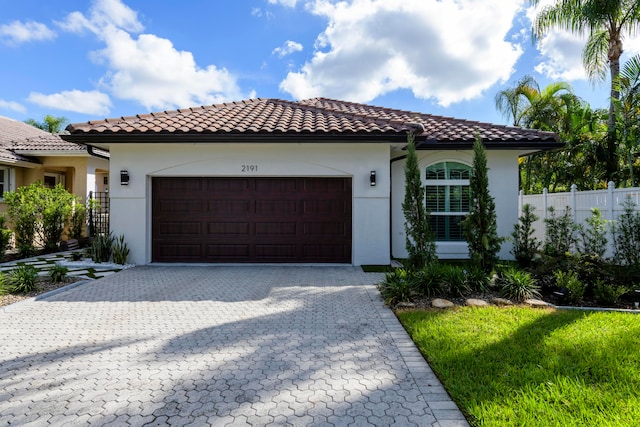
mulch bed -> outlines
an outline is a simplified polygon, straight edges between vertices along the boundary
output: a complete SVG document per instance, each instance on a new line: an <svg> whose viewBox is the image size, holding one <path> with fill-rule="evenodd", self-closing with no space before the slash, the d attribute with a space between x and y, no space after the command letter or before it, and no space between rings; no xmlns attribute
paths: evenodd
<svg viewBox="0 0 640 427"><path fill-rule="evenodd" d="M42 294L68 285L85 279L73 277L67 277L64 281L57 283L53 283L48 277L38 278L36 290L28 293L12 294L0 295L0 307L5 306L30 298L37 296Z"/></svg>

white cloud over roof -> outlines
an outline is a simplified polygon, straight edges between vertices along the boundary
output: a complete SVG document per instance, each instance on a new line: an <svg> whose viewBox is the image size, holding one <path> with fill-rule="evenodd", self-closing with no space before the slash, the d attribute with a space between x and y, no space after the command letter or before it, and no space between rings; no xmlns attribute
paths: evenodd
<svg viewBox="0 0 640 427"><path fill-rule="evenodd" d="M17 45L33 41L38 41L54 39L56 37L56 33L44 24L38 22L32 21L23 22L19 21L14 21L8 24L0 25L0 39L6 44L13 45Z"/></svg>
<svg viewBox="0 0 640 427"><path fill-rule="evenodd" d="M111 102L108 95L97 90L89 91L72 90L48 95L37 92L30 92L28 100L33 103L44 107L88 114L97 115L106 115L110 113Z"/></svg>
<svg viewBox="0 0 640 427"><path fill-rule="evenodd" d="M315 55L298 70L290 72L281 83L280 89L299 99L322 96L365 102L397 89L408 89L418 98L435 100L443 106L477 97L497 82L504 82L509 78L523 50L518 43L505 41L515 15L521 8L523 1L486 0L482 1L458 0L427 1L423 0L358 0L334 3L324 0L317 0L307 5L310 11L329 20L327 27L317 38Z"/></svg>

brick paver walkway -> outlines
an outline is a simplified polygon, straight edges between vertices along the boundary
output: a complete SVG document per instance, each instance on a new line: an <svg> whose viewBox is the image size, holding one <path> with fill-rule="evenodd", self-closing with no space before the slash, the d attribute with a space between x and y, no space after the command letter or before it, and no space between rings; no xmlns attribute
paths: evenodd
<svg viewBox="0 0 640 427"><path fill-rule="evenodd" d="M369 425L464 426L468 425L389 309L384 306L374 285L382 275L366 273L355 267L203 267L147 266L132 268L48 297L10 306L0 312L0 425L75 425L190 426L215 425L365 426Z"/></svg>

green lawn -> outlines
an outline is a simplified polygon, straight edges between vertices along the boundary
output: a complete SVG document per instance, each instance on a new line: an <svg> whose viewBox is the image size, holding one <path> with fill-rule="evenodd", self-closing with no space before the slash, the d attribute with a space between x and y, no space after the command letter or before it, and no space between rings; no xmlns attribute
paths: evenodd
<svg viewBox="0 0 640 427"><path fill-rule="evenodd" d="M538 310L527 308L465 308L446 311L406 311L398 313L399 318L470 423L475 426L640 426L640 316L635 314L599 312Z"/></svg>

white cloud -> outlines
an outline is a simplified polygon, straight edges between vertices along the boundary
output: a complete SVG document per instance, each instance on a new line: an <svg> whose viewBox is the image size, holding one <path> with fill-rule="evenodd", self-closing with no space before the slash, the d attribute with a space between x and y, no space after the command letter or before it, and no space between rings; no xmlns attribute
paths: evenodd
<svg viewBox="0 0 640 427"><path fill-rule="evenodd" d="M56 33L50 29L44 24L32 21L25 22L15 21L9 24L0 25L0 38L7 44L15 45L32 41L37 41L54 39L56 37Z"/></svg>
<svg viewBox="0 0 640 427"><path fill-rule="evenodd" d="M538 41L537 48L544 59L534 67L535 71L553 80L573 81L587 79L582 60L582 51L586 41L585 37L576 35L563 31L553 31Z"/></svg>
<svg viewBox="0 0 640 427"><path fill-rule="evenodd" d="M268 0L268 3L273 4L279 4L286 7L295 7L297 3L297 0Z"/></svg>
<svg viewBox="0 0 640 427"><path fill-rule="evenodd" d="M71 14L59 25L69 31L90 31L105 45L103 49L93 52L91 56L97 62L106 66L108 70L100 81L101 88L111 93L114 98L131 100L139 103L149 110L179 108L228 101L244 97L237 84L235 76L225 69L210 65L203 68L198 66L191 52L177 50L170 40L151 34L131 35L145 30L138 18L136 13L119 0L100 0L95 2L87 16L77 11Z"/></svg>
<svg viewBox="0 0 640 427"><path fill-rule="evenodd" d="M13 111L21 113L26 113L26 108L22 105L16 102L11 101L7 101L0 99L0 109L10 110Z"/></svg>
<svg viewBox="0 0 640 427"><path fill-rule="evenodd" d="M98 91L88 91L73 90L47 95L36 92L31 92L28 98L29 101L41 106L49 108L70 111L80 113L103 116L109 114L111 103L110 99L108 95Z"/></svg>
<svg viewBox="0 0 640 427"><path fill-rule="evenodd" d="M316 41L314 57L297 71L289 73L279 87L297 99L319 96L332 97L360 102L367 102L386 93L400 89L410 89L417 98L436 100L442 106L477 97L496 83L508 80L523 49L518 43L505 41L515 15L519 11L524 0L505 2L501 0L354 0L350 2L331 2L327 0L316 0L308 6L312 13L327 18L329 25Z"/></svg>
<svg viewBox="0 0 640 427"><path fill-rule="evenodd" d="M283 45L283 46L275 48L272 53L277 55L280 59L295 52L299 52L303 50L303 45L299 43L289 40L287 40Z"/></svg>

